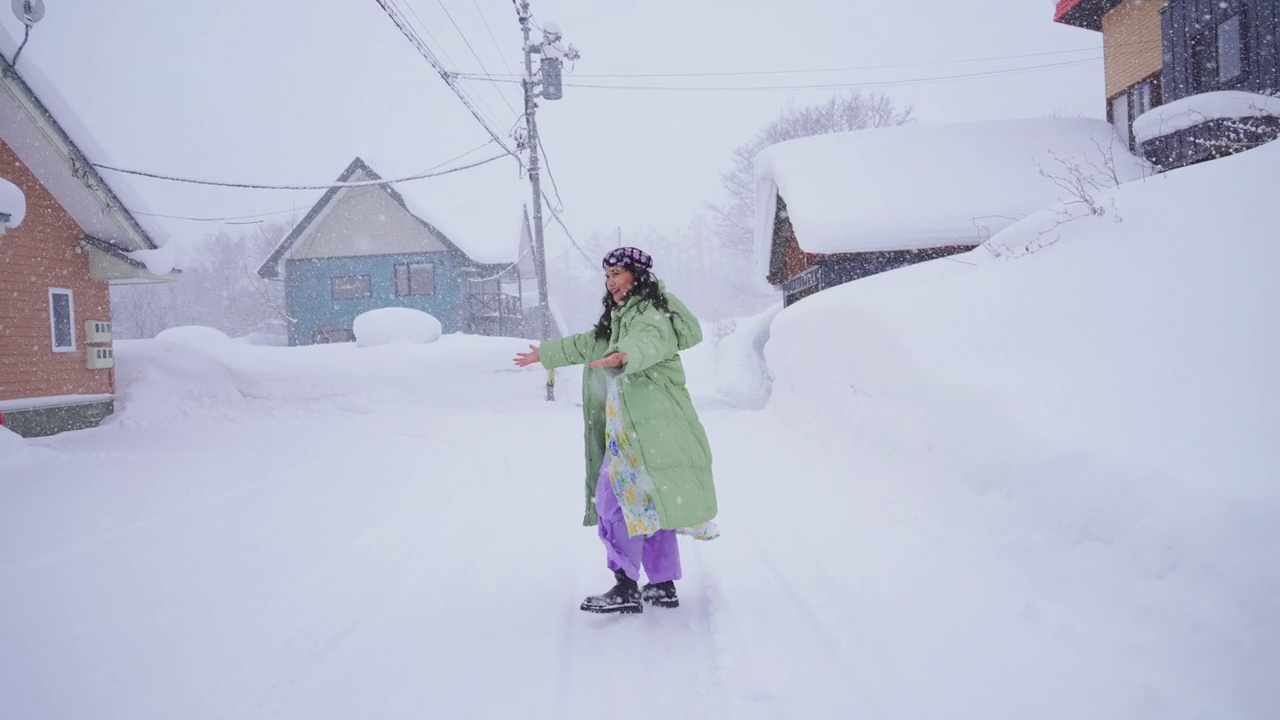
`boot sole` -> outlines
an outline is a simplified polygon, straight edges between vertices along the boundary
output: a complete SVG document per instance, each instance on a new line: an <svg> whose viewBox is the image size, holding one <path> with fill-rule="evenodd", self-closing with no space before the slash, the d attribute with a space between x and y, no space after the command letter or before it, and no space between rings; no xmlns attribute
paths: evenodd
<svg viewBox="0 0 1280 720"><path fill-rule="evenodd" d="M663 599L659 600L655 599L647 599L643 602L655 607L665 609L674 609L679 607L679 599Z"/></svg>
<svg viewBox="0 0 1280 720"><path fill-rule="evenodd" d="M643 606L638 603L633 605L629 604L625 605L605 606L595 606L584 604L579 607L582 611L595 614L641 614L643 611Z"/></svg>

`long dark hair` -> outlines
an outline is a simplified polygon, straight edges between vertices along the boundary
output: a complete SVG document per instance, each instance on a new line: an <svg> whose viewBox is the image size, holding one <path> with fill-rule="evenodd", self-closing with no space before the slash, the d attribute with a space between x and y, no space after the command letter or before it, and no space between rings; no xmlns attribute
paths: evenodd
<svg viewBox="0 0 1280 720"><path fill-rule="evenodd" d="M674 316L674 312L652 273L641 269L632 269L636 282L628 294L627 299L634 296L650 303L656 308L669 316ZM601 317L595 326L594 333L597 338L607 341L611 339L612 325L612 314L619 304L614 301L612 294L606 291L603 300L604 311Z"/></svg>

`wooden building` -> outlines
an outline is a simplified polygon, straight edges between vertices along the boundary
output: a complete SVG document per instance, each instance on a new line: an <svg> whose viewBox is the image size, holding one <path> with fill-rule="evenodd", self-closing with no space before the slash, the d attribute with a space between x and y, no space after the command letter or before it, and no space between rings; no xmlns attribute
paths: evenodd
<svg viewBox="0 0 1280 720"><path fill-rule="evenodd" d="M1280 93L1280 4L1274 0L1059 0L1056 9L1056 22L1103 33L1108 118L1134 149L1162 168L1175 168L1237 152L1276 138L1280 133L1280 114L1270 111L1279 104L1271 99ZM1158 116L1153 130L1135 133L1135 120L1164 106L1176 106ZM1198 122L1162 122L1166 117L1181 114Z"/></svg>

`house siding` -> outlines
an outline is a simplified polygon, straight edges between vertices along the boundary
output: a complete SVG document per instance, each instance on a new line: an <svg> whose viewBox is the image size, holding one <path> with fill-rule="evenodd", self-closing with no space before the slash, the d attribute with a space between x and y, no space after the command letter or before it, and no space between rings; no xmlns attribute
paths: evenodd
<svg viewBox="0 0 1280 720"><path fill-rule="evenodd" d="M0 174L22 189L26 196L27 213L23 223L0 238L0 400L83 394L114 394L113 370L87 370L83 327L86 320L110 320L109 284L89 278L89 253L76 251L84 236L80 228L6 143L0 140ZM50 288L70 289L73 293L75 352L54 352L52 348L48 293Z"/></svg>
<svg viewBox="0 0 1280 720"><path fill-rule="evenodd" d="M1245 14L1246 37L1245 60L1248 70L1241 81L1233 85L1213 89L1236 89L1259 93L1274 93L1280 90L1280 5L1273 0L1172 0L1162 15L1162 32L1164 47L1163 83L1166 103L1193 95L1191 46L1194 38L1206 30L1241 12Z"/></svg>
<svg viewBox="0 0 1280 720"><path fill-rule="evenodd" d="M464 270L475 266L462 266L447 252L290 260L285 263L287 312L293 320L289 334L289 345L312 345L314 331L351 330L356 317L365 312L385 307L406 307L424 311L437 318L446 333L463 332L465 319L463 289ZM398 263L434 263L435 294L424 296L396 296L395 268ZM371 297L355 299L333 299L331 295L331 279L339 276L369 275Z"/></svg>
<svg viewBox="0 0 1280 720"><path fill-rule="evenodd" d="M1161 11L1168 4L1167 0L1127 0L1102 17L1102 25L1107 98L1111 98L1161 70L1163 64L1161 28Z"/></svg>

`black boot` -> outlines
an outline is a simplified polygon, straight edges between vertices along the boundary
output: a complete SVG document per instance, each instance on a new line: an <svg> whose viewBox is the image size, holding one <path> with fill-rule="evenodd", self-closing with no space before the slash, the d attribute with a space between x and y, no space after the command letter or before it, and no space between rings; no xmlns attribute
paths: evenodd
<svg viewBox="0 0 1280 720"><path fill-rule="evenodd" d="M641 597L644 602L657 607L671 609L680 606L673 580L660 583L654 584L646 584L641 591Z"/></svg>
<svg viewBox="0 0 1280 720"><path fill-rule="evenodd" d="M609 591L601 595L585 598L580 609L587 612L607 614L615 613L628 614L642 613L643 609L640 591L636 581L628 578L622 570L617 570L614 575L618 583Z"/></svg>

